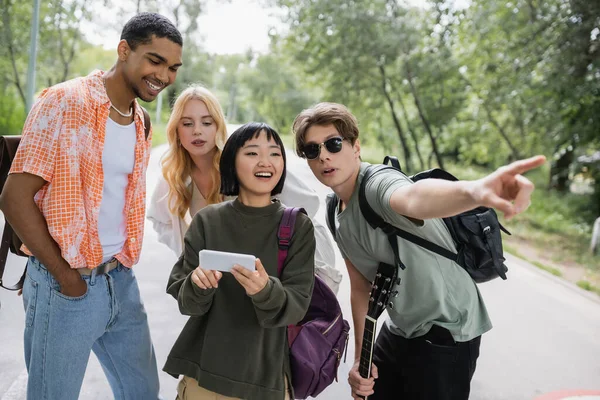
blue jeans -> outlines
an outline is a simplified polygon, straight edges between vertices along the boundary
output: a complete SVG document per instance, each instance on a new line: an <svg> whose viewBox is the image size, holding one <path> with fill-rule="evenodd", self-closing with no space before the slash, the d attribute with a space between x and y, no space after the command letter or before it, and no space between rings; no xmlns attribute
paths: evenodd
<svg viewBox="0 0 600 400"><path fill-rule="evenodd" d="M111 386L115 399L152 400L159 398L159 380L155 354L151 341L147 317L140 295L136 278L132 270L121 265L104 275L83 276L89 290L80 297L68 297L59 292L59 284L37 259L30 257L27 266L27 274L23 290L26 323L24 335L25 358L28 374L27 400L74 400L78 398L91 350L96 354Z"/></svg>

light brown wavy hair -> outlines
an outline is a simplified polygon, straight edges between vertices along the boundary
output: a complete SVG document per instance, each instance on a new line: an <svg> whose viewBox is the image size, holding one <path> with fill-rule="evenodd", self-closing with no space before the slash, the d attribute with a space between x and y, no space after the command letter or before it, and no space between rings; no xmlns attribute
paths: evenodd
<svg viewBox="0 0 600 400"><path fill-rule="evenodd" d="M176 100L166 128L169 147L162 160L162 173L169 186L168 202L170 211L183 219L190 206L192 192L186 182L191 177L193 162L189 154L180 143L177 127L182 116L185 105L193 98L204 102L217 127L215 142L217 149L214 155L211 173L212 181L212 187L206 199L208 205L222 202L224 198L220 193L220 173L219 166L222 150L227 139L226 126L225 120L221 106L215 95L205 87L198 85L192 85L183 91Z"/></svg>

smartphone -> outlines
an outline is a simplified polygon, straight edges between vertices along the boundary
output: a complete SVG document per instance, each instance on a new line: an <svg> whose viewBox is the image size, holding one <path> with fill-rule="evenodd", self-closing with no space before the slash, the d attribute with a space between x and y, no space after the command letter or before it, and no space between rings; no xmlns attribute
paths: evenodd
<svg viewBox="0 0 600 400"><path fill-rule="evenodd" d="M225 272L229 272L235 264L237 264L251 271L255 271L255 261L256 257L252 255L246 254L208 250L204 249L199 252L199 264L201 268L208 270L217 270Z"/></svg>

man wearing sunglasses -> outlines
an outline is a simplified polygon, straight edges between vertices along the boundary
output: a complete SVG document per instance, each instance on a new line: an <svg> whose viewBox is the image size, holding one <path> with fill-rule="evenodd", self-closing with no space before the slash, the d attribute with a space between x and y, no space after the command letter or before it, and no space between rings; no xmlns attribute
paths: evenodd
<svg viewBox="0 0 600 400"><path fill-rule="evenodd" d="M397 295L393 300L395 307L388 309L388 317L375 343L371 379L362 378L358 371L360 353L371 285L380 262L395 265L394 255L385 233L371 228L360 212L358 193L364 173L369 164L361 161L358 122L345 106L333 103L321 103L298 114L293 125L298 155L306 159L318 181L331 188L340 200L335 207L335 239L346 264L350 279L355 341L355 362L348 379L354 400L368 395L370 400L400 398L404 400L465 400L469 398L470 384L477 361L481 336L492 327L483 301L473 280L463 269L452 261L404 240L398 240L399 251L406 269L399 269L400 284L395 287ZM503 212L507 220L528 208L534 185L521 174L544 163L546 158L539 156L509 164L479 180L453 182L435 179L425 179L413 184L406 176L396 171L388 170L375 174L366 187L366 198L371 208L388 223L456 252L452 238L441 218L458 214L479 206L491 207Z"/></svg>

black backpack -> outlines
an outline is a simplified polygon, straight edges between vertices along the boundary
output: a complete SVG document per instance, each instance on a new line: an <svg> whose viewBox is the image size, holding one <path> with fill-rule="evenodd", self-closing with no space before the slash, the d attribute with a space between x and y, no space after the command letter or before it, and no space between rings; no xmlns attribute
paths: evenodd
<svg viewBox="0 0 600 400"><path fill-rule="evenodd" d="M427 240L396 227L384 221L371 207L368 203L365 192L367 182L376 174L382 171L391 169L402 173L398 158L391 156L386 156L383 165L372 165L367 168L359 189L359 205L363 216L373 229L381 228L386 234L394 252L396 263L401 269L406 268L400 259L396 237L398 236L455 262L467 271L476 283L481 283L500 277L505 280L508 269L504 263L502 244L501 231L511 235L499 222L496 213L493 209L485 207L478 207L451 217L442 218L448 229L456 245L457 253L451 251ZM457 181L456 177L444 170L437 168L421 172L409 177L414 182L424 179L433 178ZM330 194L327 199L327 215L329 227L335 239L335 210L339 200L335 194ZM389 161L393 166L387 166Z"/></svg>

